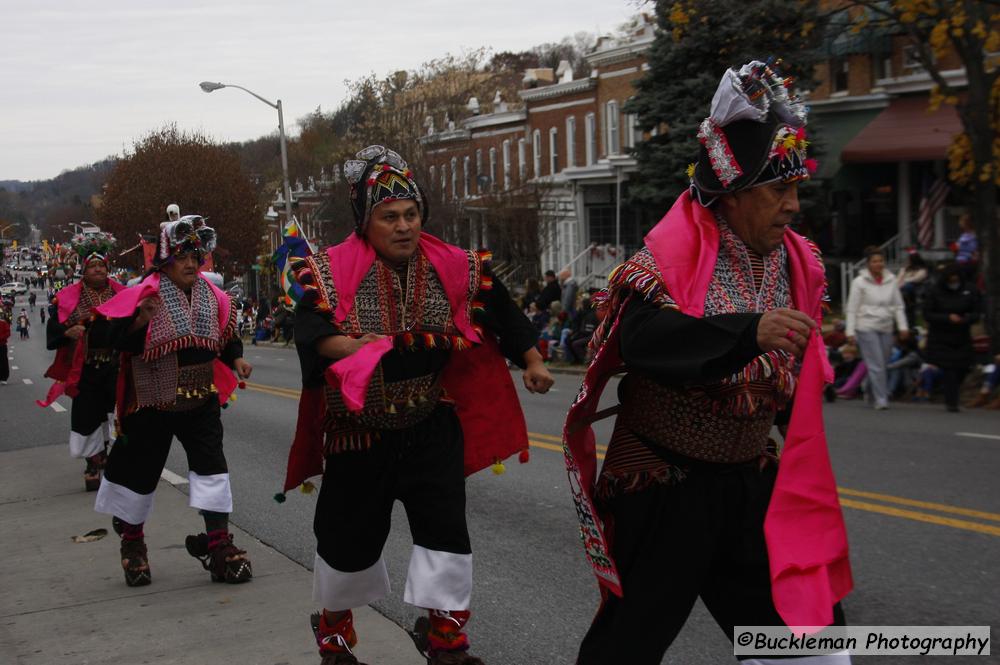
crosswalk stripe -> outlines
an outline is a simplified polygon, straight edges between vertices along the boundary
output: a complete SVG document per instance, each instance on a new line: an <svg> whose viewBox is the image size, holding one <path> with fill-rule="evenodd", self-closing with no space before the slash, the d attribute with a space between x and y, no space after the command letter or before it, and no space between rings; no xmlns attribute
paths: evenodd
<svg viewBox="0 0 1000 665"><path fill-rule="evenodd" d="M26 378L21 379L23 380L24 384L29 385L33 385L33 380Z"/></svg>
<svg viewBox="0 0 1000 665"><path fill-rule="evenodd" d="M161 478L172 485L177 485L188 484L189 480L165 468L161 471Z"/></svg>
<svg viewBox="0 0 1000 665"><path fill-rule="evenodd" d="M55 411L61 413L67 411L65 410L67 409L57 402L53 402L50 406Z"/></svg>

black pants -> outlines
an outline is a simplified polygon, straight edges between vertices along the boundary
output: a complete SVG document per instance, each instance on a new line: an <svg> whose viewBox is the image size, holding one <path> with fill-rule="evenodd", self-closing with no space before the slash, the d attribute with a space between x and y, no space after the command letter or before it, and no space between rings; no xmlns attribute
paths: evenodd
<svg viewBox="0 0 1000 665"><path fill-rule="evenodd" d="M342 452L328 457L314 520L314 531L317 538L317 552L332 568L345 572L363 571L378 562L390 530L392 509L397 499L405 508L414 544L435 551L470 554L471 548L465 516L465 487L462 431L456 414L451 406L440 405L428 418L410 429L383 432L368 450Z"/></svg>
<svg viewBox="0 0 1000 665"><path fill-rule="evenodd" d="M604 665L618 663L658 665L683 626L695 602L700 597L728 639L732 641L734 625L785 626L773 605L763 524L776 473L772 464L762 471L756 462L739 465L695 465L686 478L672 486L661 485L612 499L608 505L613 519L613 553L622 581L624 597L607 596L580 647L578 665ZM835 608L835 622L844 623L839 607Z"/></svg>
<svg viewBox="0 0 1000 665"><path fill-rule="evenodd" d="M950 408L957 408L959 404L960 390L963 382L969 369L964 367L953 368L942 368L942 389L946 405Z"/></svg>
<svg viewBox="0 0 1000 665"><path fill-rule="evenodd" d="M115 399L117 366L111 363L98 366L84 365L78 386L79 392L72 402L71 415L71 430L82 435L89 435L107 420L109 414L115 410Z"/></svg>
<svg viewBox="0 0 1000 665"><path fill-rule="evenodd" d="M213 396L196 409L180 412L164 411L151 408L143 408L125 417L122 421L124 439L120 439L112 449L105 471L105 478L138 494L150 494L155 490L168 456L172 440L175 435L185 450L190 470L202 476L228 473L226 460L223 451L223 431L218 400Z"/></svg>
<svg viewBox="0 0 1000 665"><path fill-rule="evenodd" d="M10 373L10 368L8 354L8 348L7 344L0 344L0 381L8 381Z"/></svg>

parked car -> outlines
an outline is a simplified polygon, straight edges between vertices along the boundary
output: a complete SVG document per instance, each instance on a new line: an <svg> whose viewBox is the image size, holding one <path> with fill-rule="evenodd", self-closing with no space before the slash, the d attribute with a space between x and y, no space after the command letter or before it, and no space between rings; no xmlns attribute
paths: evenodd
<svg viewBox="0 0 1000 665"><path fill-rule="evenodd" d="M7 295L17 295L26 293L28 291L28 287L24 283L13 281L14 282L9 282L0 286L0 294Z"/></svg>

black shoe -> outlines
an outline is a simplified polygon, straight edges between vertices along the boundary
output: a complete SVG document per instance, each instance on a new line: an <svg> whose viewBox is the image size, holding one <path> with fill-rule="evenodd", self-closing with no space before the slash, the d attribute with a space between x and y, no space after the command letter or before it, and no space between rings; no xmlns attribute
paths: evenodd
<svg viewBox="0 0 1000 665"><path fill-rule="evenodd" d="M127 586L133 587L149 585L151 581L151 572L149 566L147 549L143 540L122 540L120 550L125 579Z"/></svg>
<svg viewBox="0 0 1000 665"><path fill-rule="evenodd" d="M252 580L252 568L251 563L245 552L234 545L232 541L232 534L229 534L225 543L210 550L208 546L208 536L204 533L187 536L185 543L188 553L199 560L205 569L209 571L213 582L223 582L233 584L246 582Z"/></svg>

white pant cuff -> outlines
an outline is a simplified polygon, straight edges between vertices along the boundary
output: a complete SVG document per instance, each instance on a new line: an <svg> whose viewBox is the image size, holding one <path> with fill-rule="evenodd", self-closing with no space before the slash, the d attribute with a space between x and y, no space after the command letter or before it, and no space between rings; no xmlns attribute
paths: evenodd
<svg viewBox="0 0 1000 665"><path fill-rule="evenodd" d="M389 580L384 560L381 556L375 564L365 570L354 572L345 572L334 569L317 553L315 557L313 576L313 600L323 608L332 611L341 611L367 605L387 595L390 590Z"/></svg>
<svg viewBox="0 0 1000 665"><path fill-rule="evenodd" d="M87 435L72 431L70 433L69 442L70 456L76 458L88 458L104 450L105 434L106 428L105 423L101 423L91 434Z"/></svg>
<svg viewBox="0 0 1000 665"><path fill-rule="evenodd" d="M141 524L146 522L153 506L154 492L147 495L137 493L123 486L110 481L105 476L100 485L94 507L96 512L107 514L118 517L131 524Z"/></svg>
<svg viewBox="0 0 1000 665"><path fill-rule="evenodd" d="M412 605L423 608L453 611L466 610L470 608L472 585L472 555L431 550L415 544L411 556L404 595L404 601Z"/></svg>
<svg viewBox="0 0 1000 665"><path fill-rule="evenodd" d="M741 661L741 665L852 665L849 651L843 651L827 655L805 656L798 658L770 659L769 658L755 659L749 659Z"/></svg>
<svg viewBox="0 0 1000 665"><path fill-rule="evenodd" d="M223 473L204 476L189 470L189 507L220 513L232 513L233 505L229 473Z"/></svg>

